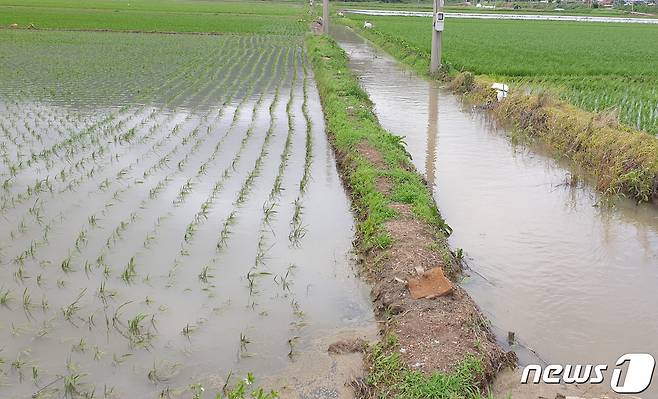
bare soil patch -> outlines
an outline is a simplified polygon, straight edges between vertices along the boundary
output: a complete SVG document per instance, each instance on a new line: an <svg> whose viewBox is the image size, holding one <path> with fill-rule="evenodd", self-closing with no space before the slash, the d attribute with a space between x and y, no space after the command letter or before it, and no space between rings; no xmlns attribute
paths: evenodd
<svg viewBox="0 0 658 399"><path fill-rule="evenodd" d="M385 162L381 154L366 140L361 140L357 145L357 150L359 154L368 160L376 167L383 170L387 169Z"/></svg>
<svg viewBox="0 0 658 399"><path fill-rule="evenodd" d="M367 269L371 271L371 279L375 284L373 295L377 315L383 319L383 333L394 332L398 337L402 356L409 366L429 375L435 372L451 372L464 358L465 354L472 353L480 357L485 367L482 381L490 381L501 367L515 361L514 353L504 353L498 346L486 320L468 294L455 283L453 293L432 299L413 299L406 283L424 271L436 267L440 268L456 282L461 270L445 243L431 226L414 216L409 205L396 203L391 206L399 212L400 217L386 222L386 229L394 240L393 245L376 256L366 256L363 261ZM378 259L377 267L372 267L374 259Z"/></svg>

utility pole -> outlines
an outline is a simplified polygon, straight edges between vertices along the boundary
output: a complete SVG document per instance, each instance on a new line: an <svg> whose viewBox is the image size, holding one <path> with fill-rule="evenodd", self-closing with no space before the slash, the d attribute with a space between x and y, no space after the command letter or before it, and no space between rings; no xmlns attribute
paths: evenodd
<svg viewBox="0 0 658 399"><path fill-rule="evenodd" d="M430 73L434 74L439 72L441 64L442 40L442 33L444 29L444 14L443 12L444 0L434 0L433 11L432 33L431 56Z"/></svg>
<svg viewBox="0 0 658 399"><path fill-rule="evenodd" d="M327 0L323 0L323 16L322 21L323 29L323 33L328 34L329 34L329 1Z"/></svg>

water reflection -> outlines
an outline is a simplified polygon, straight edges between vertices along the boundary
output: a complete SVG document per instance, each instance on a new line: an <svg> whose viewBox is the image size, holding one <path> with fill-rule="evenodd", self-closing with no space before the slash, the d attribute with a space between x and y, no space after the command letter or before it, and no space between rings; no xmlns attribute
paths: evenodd
<svg viewBox="0 0 658 399"><path fill-rule="evenodd" d="M434 85L429 85L428 90L429 95L428 104L427 145L425 167L425 173L428 183L433 187L435 183L436 165L436 152L438 141L438 106L439 108L438 91Z"/></svg>

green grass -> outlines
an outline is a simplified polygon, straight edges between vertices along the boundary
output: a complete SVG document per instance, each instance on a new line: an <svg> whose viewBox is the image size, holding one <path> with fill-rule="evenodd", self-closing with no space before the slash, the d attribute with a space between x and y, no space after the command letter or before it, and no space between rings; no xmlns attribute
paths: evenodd
<svg viewBox="0 0 658 399"><path fill-rule="evenodd" d="M310 58L313 65L329 133L337 151L349 164L346 176L356 208L361 217L358 228L366 248L384 248L391 244L391 239L383 228L383 222L397 216L396 212L388 206L392 202L410 204L416 216L447 234L451 233L450 228L441 217L429 191L411 165L409 156L400 137L391 134L381 127L373 111L372 104L354 76L349 69L346 55L333 40L325 36L308 36L307 41ZM358 146L366 142L382 155L385 167L378 166L363 156L358 150ZM388 194L378 190L375 183L380 177L389 179L393 184L392 192Z"/></svg>
<svg viewBox="0 0 658 399"><path fill-rule="evenodd" d="M299 13L298 8L305 3L298 1L233 1L229 0L217 1L191 0L64 0L0 0L0 6L11 6L47 8L94 9L98 10L123 11L143 11L208 13L256 14L263 15L284 15L293 16Z"/></svg>
<svg viewBox="0 0 658 399"><path fill-rule="evenodd" d="M227 33L292 34L300 34L307 30L307 14L302 2L215 2L172 0L159 1L151 0L114 1L106 0L90 2L79 0L51 0L18 2L14 0L0 0L0 26L8 26L15 23L22 27L33 26L39 29L109 30L134 31Z"/></svg>
<svg viewBox="0 0 658 399"><path fill-rule="evenodd" d="M658 27L629 24L609 24L538 21L519 21L447 20L444 36L443 60L452 70L469 71L520 86L551 91L564 100L593 112L618 109L621 122L631 127L658 134L658 64ZM366 19L374 23L375 29L367 34L392 43L399 49L405 48L416 56L419 70L426 68L430 50L429 19L420 17L371 17L350 15L349 19L360 25Z"/></svg>
<svg viewBox="0 0 658 399"><path fill-rule="evenodd" d="M477 375L483 372L482 362L474 354L466 354L461 364L451 373L436 372L428 377L417 371L411 370L405 365L400 356L397 343L397 338L393 335L388 335L384 340L371 348L368 356L369 368L367 382L376 392L378 397L383 398L395 397L401 399L478 399L482 397L477 384Z"/></svg>

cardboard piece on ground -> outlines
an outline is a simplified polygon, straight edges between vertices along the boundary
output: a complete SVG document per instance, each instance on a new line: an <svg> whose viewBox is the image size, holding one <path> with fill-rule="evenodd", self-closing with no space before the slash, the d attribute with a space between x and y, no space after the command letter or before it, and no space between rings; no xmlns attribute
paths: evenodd
<svg viewBox="0 0 658 399"><path fill-rule="evenodd" d="M440 267L436 267L424 272L419 278L409 279L408 286L411 296L415 299L426 298L430 299L451 293L453 289L452 283L446 278L441 268Z"/></svg>

